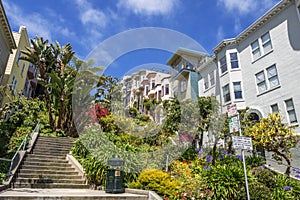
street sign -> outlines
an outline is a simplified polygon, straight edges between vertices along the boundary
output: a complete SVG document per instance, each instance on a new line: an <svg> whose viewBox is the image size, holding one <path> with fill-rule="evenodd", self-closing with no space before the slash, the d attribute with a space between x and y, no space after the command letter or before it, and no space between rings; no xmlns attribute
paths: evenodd
<svg viewBox="0 0 300 200"><path fill-rule="evenodd" d="M231 117L233 117L238 115L238 113L237 109L236 104L230 104L232 105L228 105L227 108L228 115L229 119Z"/></svg>
<svg viewBox="0 0 300 200"><path fill-rule="evenodd" d="M239 120L238 116L236 116L228 119L229 125L230 133L233 133L239 131Z"/></svg>
<svg viewBox="0 0 300 200"><path fill-rule="evenodd" d="M252 141L251 137L236 136L232 136L232 140L233 148L236 149L247 150L251 151L253 150Z"/></svg>

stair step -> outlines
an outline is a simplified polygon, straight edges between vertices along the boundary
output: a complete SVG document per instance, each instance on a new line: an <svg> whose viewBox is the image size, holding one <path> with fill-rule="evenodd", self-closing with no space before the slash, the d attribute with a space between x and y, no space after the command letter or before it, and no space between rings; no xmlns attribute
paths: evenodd
<svg viewBox="0 0 300 200"><path fill-rule="evenodd" d="M74 139L59 137L49 137L39 136L37 140L37 142L41 141L51 143L62 143L69 144L74 142Z"/></svg>
<svg viewBox="0 0 300 200"><path fill-rule="evenodd" d="M26 178L18 177L15 183L18 184L26 183L27 184L32 184L47 183L45 184L54 183L61 183L78 184L85 184L85 180L83 179L66 179L68 178L61 179L43 178Z"/></svg>
<svg viewBox="0 0 300 200"><path fill-rule="evenodd" d="M36 154L32 153L33 154L28 154L28 156L38 158L54 159L66 159L66 155L49 155L43 154L45 155L40 154Z"/></svg>
<svg viewBox="0 0 300 200"><path fill-rule="evenodd" d="M55 162L64 163L68 163L68 159L67 161L65 158L64 159L60 158L62 159L56 158L49 158L37 157L39 158L32 156L31 157L27 157L26 156L25 161L42 162Z"/></svg>
<svg viewBox="0 0 300 200"><path fill-rule="evenodd" d="M77 173L73 174L75 175L69 174L57 174L47 173L49 174L45 173L41 174L37 173L23 173L18 176L18 178L35 179L80 179L84 178Z"/></svg>
<svg viewBox="0 0 300 200"><path fill-rule="evenodd" d="M63 168L66 170L49 170L51 169L47 170L48 169L43 170L35 169L37 170L25 169L20 169L20 173L21 175L26 174L42 174L40 175L46 174L50 174L57 175L61 174L68 175L78 175L78 171L77 173L74 168L72 171L71 169L67 169Z"/></svg>
<svg viewBox="0 0 300 200"><path fill-rule="evenodd" d="M63 163L57 162L53 162L49 161L45 162L29 161L24 161L24 166L28 167L29 166L49 166L50 168L54 166L59 167L71 167L71 164L64 162Z"/></svg>
<svg viewBox="0 0 300 200"><path fill-rule="evenodd" d="M89 185L85 184L72 184L54 183L40 183L36 184L24 183L14 183L14 187L17 188L62 188L79 189L88 189L89 187Z"/></svg>
<svg viewBox="0 0 300 200"><path fill-rule="evenodd" d="M35 150L33 150L33 154L41 155L50 156L55 156L59 157L59 156L63 157L67 157L65 156L69 153L67 152L46 152Z"/></svg>
<svg viewBox="0 0 300 200"><path fill-rule="evenodd" d="M37 149L43 149L58 150L67 150L69 151L71 149L72 145L64 145L50 144L52 145L48 144L38 143L34 146Z"/></svg>
<svg viewBox="0 0 300 200"><path fill-rule="evenodd" d="M63 166L51 166L35 165L25 165L27 166L22 166L21 169L37 170L46 170L61 171L69 171L69 170L74 168L69 167L67 168Z"/></svg>

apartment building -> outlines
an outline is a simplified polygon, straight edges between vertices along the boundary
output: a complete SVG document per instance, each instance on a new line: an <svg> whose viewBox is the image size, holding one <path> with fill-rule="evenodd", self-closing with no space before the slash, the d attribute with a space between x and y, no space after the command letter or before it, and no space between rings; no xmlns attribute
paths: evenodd
<svg viewBox="0 0 300 200"><path fill-rule="evenodd" d="M24 95L27 97L31 97L31 91L33 91L37 84L37 80L36 78L37 74L31 74L31 69L35 68L28 62L20 59L21 54L22 56L21 50L25 50L25 46L26 47L30 46L27 31L25 26L21 26L18 32L13 32L13 35L17 48L13 50L12 54L10 54L7 64L4 76L2 81L2 85L8 85L10 88L11 95L16 96L20 95ZM6 97L4 97L2 104L6 103L10 100Z"/></svg>
<svg viewBox="0 0 300 200"><path fill-rule="evenodd" d="M168 65L172 68L171 73L171 80L173 96L181 100L191 99L195 101L197 100L199 94L198 81L200 77L198 73L197 74L197 69L202 65L207 62L207 60L210 56L204 53L192 50L183 48L179 48L171 58L167 61L167 65Z"/></svg>
<svg viewBox="0 0 300 200"><path fill-rule="evenodd" d="M7 18L2 2L0 0L0 85L2 85L2 81L3 79L6 66L9 56L16 47L16 46L11 29L9 24ZM0 101L1 101L4 95L0 93Z"/></svg>
<svg viewBox="0 0 300 200"><path fill-rule="evenodd" d="M251 116L254 120L258 120L262 117L266 117L269 113L276 112L280 112L288 124L297 127L297 131L300 132L299 124L300 116L300 88L297 87L297 83L300 76L300 1L286 0L282 0L235 38L224 40L214 48L215 58L217 63L219 84L221 95L220 101L224 112L226 111L226 106L233 103L237 104L238 109L249 107Z"/></svg>
<svg viewBox="0 0 300 200"><path fill-rule="evenodd" d="M158 101L162 100L166 100L171 97L170 82L170 74L149 70L140 70L132 74L124 76L121 82L123 86L123 103L124 107L137 107L140 112L144 112L144 107L143 103L144 99L150 100L154 99Z"/></svg>

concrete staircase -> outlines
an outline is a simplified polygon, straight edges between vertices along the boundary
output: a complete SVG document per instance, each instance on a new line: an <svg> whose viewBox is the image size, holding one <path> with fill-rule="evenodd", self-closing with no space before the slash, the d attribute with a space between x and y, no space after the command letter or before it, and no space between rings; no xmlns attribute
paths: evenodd
<svg viewBox="0 0 300 200"><path fill-rule="evenodd" d="M85 189L89 188L84 177L81 176L71 164L67 162L66 156L69 152L71 148L73 143L73 139L69 138L55 137L49 137L39 136L35 145L32 151L32 154L28 154L23 162L15 180L13 183L13 188L60 188L81 189Z"/></svg>

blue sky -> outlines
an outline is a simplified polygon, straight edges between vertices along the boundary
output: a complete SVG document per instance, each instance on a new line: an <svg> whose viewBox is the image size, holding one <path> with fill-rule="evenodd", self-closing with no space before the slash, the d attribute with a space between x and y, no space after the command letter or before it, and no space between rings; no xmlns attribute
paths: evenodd
<svg viewBox="0 0 300 200"><path fill-rule="evenodd" d="M224 39L234 37L247 27L269 9L276 4L280 0L108 0L38 0L2 0L10 24L13 31L18 31L20 25L25 25L31 38L38 35L51 41L57 40L62 44L71 43L76 54L79 58L84 59L99 44L106 39L120 32L136 28L145 27L159 27L171 29L182 33L192 38L202 45L208 53L212 54L214 47ZM134 67L149 63L156 63L165 64L172 54L157 50L151 50L147 49L129 53L119 58L108 68L107 73L117 76L121 76Z"/></svg>

